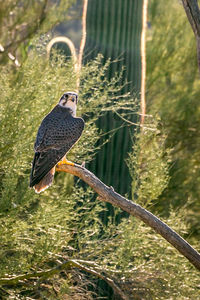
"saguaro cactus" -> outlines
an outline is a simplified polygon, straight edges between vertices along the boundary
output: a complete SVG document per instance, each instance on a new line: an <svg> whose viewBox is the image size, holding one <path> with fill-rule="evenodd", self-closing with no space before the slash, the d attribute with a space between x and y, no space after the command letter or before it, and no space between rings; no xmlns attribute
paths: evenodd
<svg viewBox="0 0 200 300"><path fill-rule="evenodd" d="M116 71L121 71L122 67L125 66L125 71L123 75L123 81L127 80L129 84L125 86L122 92L133 91L140 97L141 75L141 60L140 47L142 27L142 15L143 1L139 0L89 0L88 4L87 21L87 38L85 52L85 61L95 57L99 53L103 53L105 60L109 58L113 60L120 58L118 61L110 66L108 77L111 78ZM113 186L117 191L123 194L130 191L130 179L127 166L124 160L131 149L131 138L128 127L119 130L109 143L105 145L97 155L95 159L95 163L91 164L90 168L106 183ZM105 132L119 126L119 121L111 114L106 114L108 115L99 121L100 128L104 129Z"/></svg>

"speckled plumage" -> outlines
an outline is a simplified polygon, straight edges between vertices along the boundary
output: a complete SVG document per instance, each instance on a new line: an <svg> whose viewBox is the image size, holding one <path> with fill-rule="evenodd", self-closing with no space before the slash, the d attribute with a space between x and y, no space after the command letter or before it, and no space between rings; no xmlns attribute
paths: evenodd
<svg viewBox="0 0 200 300"><path fill-rule="evenodd" d="M72 147L76 143L80 137L84 128L84 122L82 118L73 117L72 112L69 108L63 107L58 104L43 120L39 128L37 135L36 141L34 146L35 154L32 165L32 169L30 179L30 187L34 187L35 185L39 184L42 179L46 177L46 181L49 181L51 176L53 179L54 172L50 170L56 166L56 165L65 155Z"/></svg>

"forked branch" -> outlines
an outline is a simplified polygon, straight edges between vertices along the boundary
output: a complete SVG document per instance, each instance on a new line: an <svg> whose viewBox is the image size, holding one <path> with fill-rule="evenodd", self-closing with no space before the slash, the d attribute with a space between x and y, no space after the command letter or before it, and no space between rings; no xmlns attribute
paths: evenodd
<svg viewBox="0 0 200 300"><path fill-rule="evenodd" d="M184 256L200 271L200 254L186 241L166 224L157 217L150 212L138 205L115 192L113 188L107 186L98 178L92 173L82 166L76 164L73 166L64 164L57 167L56 171L61 171L72 174L79 177L89 185L99 196L100 200L111 203L113 205L118 207L141 220L159 234L181 253Z"/></svg>

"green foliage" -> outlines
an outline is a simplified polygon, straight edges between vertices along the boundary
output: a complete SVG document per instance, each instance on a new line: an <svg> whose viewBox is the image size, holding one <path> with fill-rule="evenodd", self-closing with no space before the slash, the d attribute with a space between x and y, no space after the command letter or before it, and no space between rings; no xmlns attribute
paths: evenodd
<svg viewBox="0 0 200 300"><path fill-rule="evenodd" d="M198 288L199 284L199 276L198 271L195 271L187 261L177 253L175 249L171 247L168 243L158 236L150 229L140 222L131 217L132 218L124 219L122 223L118 226L118 235L111 243L107 250L107 260L114 270L113 275L119 275L121 285L125 288L127 293L131 299L195 299L199 297L199 292ZM171 213L170 219L166 220L170 226L171 226L181 234L185 234L186 230L185 225L183 225L184 213ZM176 226L174 221L174 220L176 220Z"/></svg>
<svg viewBox="0 0 200 300"><path fill-rule="evenodd" d="M3 64L11 62L8 58L8 52L11 52L12 55L17 56L20 61L24 60L27 56L27 52L30 40L37 34L46 33L53 29L54 26L65 20L69 18L67 14L68 9L74 2L74 0L64 0L58 1L42 0L38 1L32 0L27 1L25 0L0 0L0 25L1 45L3 46L5 51L1 54L0 63ZM10 64L13 65L13 62Z"/></svg>
<svg viewBox="0 0 200 300"><path fill-rule="evenodd" d="M164 128L167 135L166 147L172 149L171 155L170 180L168 187L160 197L161 209L163 203L165 208L165 213L168 213L170 206L179 207L183 205L187 208L188 214L187 220L191 227L191 231L199 236L200 230L199 224L200 224L199 212L200 206L199 202L200 186L199 182L200 174L199 156L200 130L199 97L200 89L198 68L197 64L195 39L189 23L187 20L183 7L178 1L163 1L151 1L149 13L150 28L147 46L147 95L149 112L154 114L155 112L159 114Z"/></svg>
<svg viewBox="0 0 200 300"><path fill-rule="evenodd" d="M113 259L115 266L111 266L118 272L122 272L122 277L127 290L130 288L129 295L133 295L133 299L194 299L199 297L199 274L191 267L189 263L178 254L175 249L159 236L158 236L143 224L131 217L127 220L123 220L118 227L118 234L114 242L114 255L110 255L109 263ZM149 115L148 120L148 124L144 124L142 130L136 135L136 139L133 147L133 151L129 156L128 164L133 181L132 188L134 201L151 210L158 212L163 216L163 208L168 207L168 203L166 204L161 202L161 196L165 191L169 183L169 168L171 161L171 155L173 155L166 145L167 137L164 130L159 121L152 120ZM165 221L167 224L182 236L188 236L190 231L189 226L187 226L187 212L183 206L180 210L168 209L168 217ZM128 282L128 287L125 283Z"/></svg>
<svg viewBox="0 0 200 300"><path fill-rule="evenodd" d="M104 57L104 63L110 58L114 63L110 64L106 77L110 80L114 77L116 72L123 72L120 83L123 87L119 95L125 94L129 92L138 96L140 92L141 78L141 64L140 45L142 26L142 13L143 1L139 0L94 0L88 1L87 22L87 36L84 61L88 61L95 58L98 53L102 53ZM127 154L132 148L132 144L131 140L132 134L127 128L120 128L107 144L96 154L95 163L90 163L90 169L107 184L112 186L121 194L130 194L131 178L125 161ZM107 113L104 117L98 120L98 127L104 131L110 131L120 127L121 121L119 118L111 113ZM135 111L138 105L134 101L132 105ZM134 114L130 119L135 122L137 118ZM112 208L110 208L110 214L112 214Z"/></svg>
<svg viewBox="0 0 200 300"><path fill-rule="evenodd" d="M169 178L168 171L168 163L170 158L166 149L165 151L165 142L166 138L162 131L156 128L158 122L152 122L149 127L144 127L141 132L136 135L132 153L130 154L128 162L129 168L132 178L132 198L139 203L144 206L149 206L154 200L154 203L162 193L165 188L167 187Z"/></svg>
<svg viewBox="0 0 200 300"><path fill-rule="evenodd" d="M42 118L57 101L60 95L67 89L73 89L75 80L72 65L63 61L62 57L56 55L50 64L43 57L34 51L29 54L28 59L16 74L4 71L0 74L2 90L2 107L1 118L2 122L1 141L1 223L0 231L1 237L0 258L1 264L0 277L53 268L66 259L80 259L99 272L103 270L129 295L130 299L169 299L169 296L178 299L198 299L198 275L188 262L182 257L160 237L156 236L150 229L133 218L121 220L120 224L116 227L117 208L113 217L108 217L107 226L103 224L101 216L106 213L106 205L97 200L92 190L80 185L79 180L74 186L72 176L65 174L56 174L54 185L40 195L36 195L33 190L28 189L28 182L33 152L32 148L38 126ZM70 159L80 161L92 159L96 149L95 144L99 137L99 132L94 121L105 111L109 110L121 111L124 106L129 107L129 98L123 97L116 102L105 100L114 98L114 93L118 92L117 77L109 82L103 80L109 64L101 66L101 55L95 61L84 67L82 75L78 114L82 113L87 121L84 135L73 150ZM165 149L165 136L162 132L162 128L156 130L157 122L150 122L137 136L134 148L134 154L130 154L129 165L131 173L137 180L137 188L133 193L138 195L137 201L146 205L152 204L165 187L168 181L167 165L169 157ZM110 297L109 293L97 289L97 278L77 270L70 272L65 272L48 279L30 281L25 285L7 288L8 298L15 297L21 299L27 295L33 299L40 297L40 299L62 299L66 296L76 300L78 294L80 299L93 299L95 294ZM184 214L172 213L166 222L184 236L187 231L184 221ZM165 276L170 272L170 278Z"/></svg>
<svg viewBox="0 0 200 300"><path fill-rule="evenodd" d="M2 92L2 101L0 139L1 148L0 165L0 190L1 196L0 203L1 215L0 230L2 238L0 255L1 259L0 273L2 277L27 272L33 269L38 270L38 268L44 269L56 264L57 255L64 257L81 257L81 250L90 248L91 242L99 237L104 230L99 215L105 211L105 207L96 201L93 192L76 184L74 188L72 176L64 174L56 174L53 186L40 195L35 194L33 190L28 188L31 163L34 154L33 145L38 127L42 119L58 101L64 91L75 89L75 76L71 62L66 62L60 55L54 54L50 63L37 50L31 50L27 59L17 72L9 71L4 66L0 75L0 81ZM82 137L79 142L69 154L69 159L79 162L91 160L96 150L96 144L100 135L95 123L96 119L105 111L122 109L125 105L130 105L130 100L127 96L112 102L106 100L114 97L119 88L117 84L119 77L113 78L112 83L101 84L109 67L109 63L101 67L102 56L100 56L93 62L83 68L81 83L82 88L79 97L78 114L84 114L86 121L86 126ZM69 277L62 284L71 286L70 293L74 289ZM20 289L13 293L22 295ZM63 286L58 289L67 291ZM89 259L89 252L84 256Z"/></svg>
<svg viewBox="0 0 200 300"><path fill-rule="evenodd" d="M0 236L0 277L7 277L55 267L67 259L80 259L82 263L99 272L106 272L131 299L199 299L199 273L165 241L140 222L131 217L118 221L117 217L119 210L114 208L113 216L107 217L107 227L102 220L107 214L107 206L98 200L92 190L70 175L62 173L56 174L53 186L38 196L28 187L33 151L33 145L38 127L42 119L56 103L64 91L74 89L76 80L71 62L54 53L50 62L40 53L44 53L43 46L37 44L41 37L32 41L27 58L18 71L4 66L0 75L1 96L0 161ZM116 112L126 119L137 110L135 102L129 95L118 96L120 89L121 73L110 80L106 80L110 61L103 64L103 56L99 56L82 69L79 97L78 114L83 116L86 121L86 126L83 136L70 153L68 159L79 162L92 160L96 151L99 147L99 138L104 134L98 129L96 121L107 111ZM133 181L133 199L149 208L159 210L164 207L163 196L169 181L168 166L175 154L169 150L171 132L163 112L162 119L162 126L158 126L158 121L151 121L136 135L133 152L129 156L128 165ZM0 297L8 299L91 299L111 296L107 290L100 290L98 278L75 269L68 271L64 271L52 278L27 281L14 287L4 286L0 291ZM166 222L184 237L190 233L185 221L186 215L184 209L175 211L169 208ZM149 88L149 96L155 90ZM103 142L108 142L107 134ZM165 109L166 116L170 117Z"/></svg>

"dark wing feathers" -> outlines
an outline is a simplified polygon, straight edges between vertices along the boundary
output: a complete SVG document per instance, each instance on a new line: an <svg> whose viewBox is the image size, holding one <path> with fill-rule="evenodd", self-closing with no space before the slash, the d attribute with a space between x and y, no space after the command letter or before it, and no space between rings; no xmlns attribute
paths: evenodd
<svg viewBox="0 0 200 300"><path fill-rule="evenodd" d="M35 151L40 151L40 147L42 150L42 147L41 146L44 139L44 137L48 127L48 123L44 122L44 120L43 120L38 130L38 131L34 147Z"/></svg>
<svg viewBox="0 0 200 300"><path fill-rule="evenodd" d="M80 118L76 118L72 117L70 113L65 109L64 111L59 108L56 110L54 109L42 122L39 128L35 144L35 154L34 159L32 165L32 169L30 179L30 186L32 187L39 182L65 155L72 147L80 137L82 132L84 128L84 121Z"/></svg>
<svg viewBox="0 0 200 300"><path fill-rule="evenodd" d="M66 149L62 149L58 150L53 149L45 152L36 152L34 158L33 162L32 171L30 179L30 187L32 187L40 182L43 177L63 158L66 153Z"/></svg>
<svg viewBox="0 0 200 300"><path fill-rule="evenodd" d="M47 115L48 116L44 119L39 128L36 141L35 144L35 151L44 151L50 149L58 149L65 145L67 143L65 142L72 144L78 140L84 128L84 122L82 118L75 118L71 116L72 115L68 113L65 118L61 117L60 114L56 114L50 121L51 114Z"/></svg>

